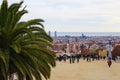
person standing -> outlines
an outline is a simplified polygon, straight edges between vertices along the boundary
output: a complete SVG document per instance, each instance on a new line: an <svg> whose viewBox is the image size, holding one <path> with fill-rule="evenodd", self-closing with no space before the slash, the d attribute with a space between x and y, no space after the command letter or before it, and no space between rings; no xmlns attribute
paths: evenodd
<svg viewBox="0 0 120 80"><path fill-rule="evenodd" d="M109 47L108 52L108 61L107 62L109 67L110 67L112 63L111 58L112 60L112 55L111 51L112 47L111 39L109 39L109 44L108 49Z"/></svg>
<svg viewBox="0 0 120 80"><path fill-rule="evenodd" d="M107 62L109 67L110 67L112 63L111 58L110 59L109 57Z"/></svg>

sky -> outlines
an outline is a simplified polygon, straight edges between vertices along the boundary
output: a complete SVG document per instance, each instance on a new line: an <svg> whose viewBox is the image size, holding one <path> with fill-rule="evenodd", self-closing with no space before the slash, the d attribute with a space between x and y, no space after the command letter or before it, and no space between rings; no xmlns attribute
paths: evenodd
<svg viewBox="0 0 120 80"><path fill-rule="evenodd" d="M29 12L23 16L22 19L22 20L26 20L38 18L41 18L46 21L43 23L46 31L50 31L67 32L120 32L120 0L24 0L23 7L26 5L27 5L26 10ZM8 0L9 4L9 5L16 2L20 2L22 0ZM2 1L3 0L0 0L0 4Z"/></svg>

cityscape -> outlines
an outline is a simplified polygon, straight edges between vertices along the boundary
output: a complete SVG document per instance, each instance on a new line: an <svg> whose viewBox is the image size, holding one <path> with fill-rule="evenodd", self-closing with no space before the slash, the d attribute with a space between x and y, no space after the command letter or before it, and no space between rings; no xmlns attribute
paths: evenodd
<svg viewBox="0 0 120 80"><path fill-rule="evenodd" d="M56 57L55 57L57 64L62 67L60 67L56 69L55 68L56 72L53 71L54 74L52 76L56 75L57 77L52 77L51 80L53 79L57 79L60 80L58 77L59 76L64 76L64 78L60 77L64 80L73 80L73 79L72 75L69 79L67 76L72 71L70 70L74 70L73 73L73 74L77 74L75 73L82 75L86 76L83 80L94 80L98 79L93 77L98 76L99 76L99 80L102 80L109 79L109 77L111 77L106 75L110 73L106 71L108 70L104 70L106 63L106 67L108 65L109 68L111 68L111 74L115 74L116 72L118 75L117 71L119 65L120 58L120 36L102 35L104 36L88 36L83 33L82 34L78 36L74 36L68 35L58 36L57 31L53 32L52 36L50 30L48 33L53 39L53 44L54 48L52 49L56 55ZM74 80L79 80L79 79L84 76L79 76L75 75L73 76L77 78ZM115 79L118 80L120 79L111 75L112 76L111 80ZM116 66L116 70L114 69L112 69L115 64L117 64L118 66ZM60 72L64 74L57 74L57 72ZM68 69L68 73L64 72L64 70L67 71ZM80 73L81 70L83 70L84 71ZM79 66L78 69L76 66ZM89 73L89 75L87 74L85 73ZM104 69L103 67L104 64ZM104 74L103 76L101 75ZM72 66L73 64L74 66ZM85 71L87 72L84 72ZM102 73L103 72L105 73ZM89 76L90 75L92 76Z"/></svg>
<svg viewBox="0 0 120 80"><path fill-rule="evenodd" d="M109 49L109 42L111 42L111 52L114 46L115 48L115 46L120 44L120 36L89 36L82 34L79 36L67 36L69 35L63 36L57 36L57 32L55 30L53 38L54 51L57 53L64 53L64 51L67 53L77 53L83 51L82 48L83 50L83 46L85 50L91 50L89 49L93 50L91 49L98 50L105 49L107 52ZM50 36L50 31L49 34Z"/></svg>

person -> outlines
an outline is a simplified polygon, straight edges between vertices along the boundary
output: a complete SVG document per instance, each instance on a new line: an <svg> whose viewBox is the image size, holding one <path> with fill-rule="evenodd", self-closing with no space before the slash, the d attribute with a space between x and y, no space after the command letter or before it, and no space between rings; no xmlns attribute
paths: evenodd
<svg viewBox="0 0 120 80"><path fill-rule="evenodd" d="M109 57L107 62L109 67L110 67L112 63L111 58L110 59Z"/></svg>
<svg viewBox="0 0 120 80"><path fill-rule="evenodd" d="M72 62L72 56L70 56L70 60L69 58L70 61L70 65Z"/></svg>

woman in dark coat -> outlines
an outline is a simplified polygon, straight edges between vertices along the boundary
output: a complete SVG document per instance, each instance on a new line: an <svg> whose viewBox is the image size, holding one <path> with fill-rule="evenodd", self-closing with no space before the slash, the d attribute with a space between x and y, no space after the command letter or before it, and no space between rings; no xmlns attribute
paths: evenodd
<svg viewBox="0 0 120 80"><path fill-rule="evenodd" d="M109 67L110 67L112 63L111 58L110 59L109 57L107 62Z"/></svg>

